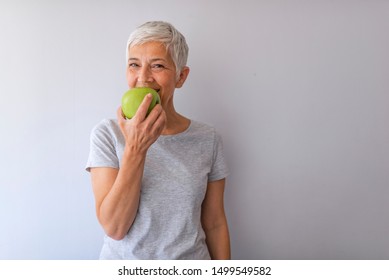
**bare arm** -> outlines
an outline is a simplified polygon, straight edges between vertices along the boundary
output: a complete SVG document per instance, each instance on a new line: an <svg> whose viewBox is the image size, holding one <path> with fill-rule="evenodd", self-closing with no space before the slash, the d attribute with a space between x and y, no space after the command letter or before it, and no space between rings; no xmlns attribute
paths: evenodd
<svg viewBox="0 0 389 280"><path fill-rule="evenodd" d="M92 185L96 204L96 214L99 221L107 235L114 239L119 240L124 238L131 226L135 218L139 204L141 185L146 155L148 149L160 135L164 126L166 118L161 106L157 105L146 119L147 109L152 99L146 97L136 114L131 120L124 119L121 112L121 107L117 110L118 122L126 142L120 169L110 168L91 168Z"/></svg>
<svg viewBox="0 0 389 280"><path fill-rule="evenodd" d="M231 259L230 250L230 241L227 221L224 209L224 195L225 179L220 180L208 183L207 192L202 207L202 223L206 236L206 242L212 259Z"/></svg>
<svg viewBox="0 0 389 280"><path fill-rule="evenodd" d="M122 165L120 169L108 168L91 168L92 185L95 197L96 207L96 214L100 223L107 235L114 239L119 240L124 238L135 218L139 203L141 184L141 180L143 172L144 162L144 158L140 155L132 155L125 152Z"/></svg>

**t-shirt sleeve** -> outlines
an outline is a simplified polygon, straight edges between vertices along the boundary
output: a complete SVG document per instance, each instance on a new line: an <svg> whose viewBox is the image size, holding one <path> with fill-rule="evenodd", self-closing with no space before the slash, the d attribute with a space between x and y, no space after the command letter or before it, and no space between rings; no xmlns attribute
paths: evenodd
<svg viewBox="0 0 389 280"><path fill-rule="evenodd" d="M112 132L108 126L107 122L103 121L94 127L91 133L90 138L90 148L88 160L86 166L86 171L90 171L91 168L96 167L106 167L119 168L119 161L117 155L115 146L116 142Z"/></svg>
<svg viewBox="0 0 389 280"><path fill-rule="evenodd" d="M223 149L222 137L217 133L215 135L213 154L213 160L210 173L209 173L208 177L208 181L210 182L219 180L224 178L228 176L229 172L224 154Z"/></svg>

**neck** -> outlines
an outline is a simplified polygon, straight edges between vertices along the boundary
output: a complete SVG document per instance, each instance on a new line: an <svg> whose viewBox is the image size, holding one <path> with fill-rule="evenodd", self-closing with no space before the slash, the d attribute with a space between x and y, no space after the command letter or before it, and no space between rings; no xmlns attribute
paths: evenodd
<svg viewBox="0 0 389 280"><path fill-rule="evenodd" d="M165 110L166 116L166 122L165 127L162 132L162 135L171 135L180 133L184 131L188 128L190 124L190 120L187 118L181 115L175 111L174 107L173 107L169 109L171 110Z"/></svg>

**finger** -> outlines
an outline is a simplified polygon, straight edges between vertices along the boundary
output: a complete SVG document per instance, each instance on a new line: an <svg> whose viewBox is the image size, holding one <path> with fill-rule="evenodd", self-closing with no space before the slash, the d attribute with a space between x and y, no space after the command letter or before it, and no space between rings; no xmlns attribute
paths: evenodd
<svg viewBox="0 0 389 280"><path fill-rule="evenodd" d="M123 128L125 124L126 118L123 113L121 105L117 110L117 116L118 124L121 129L123 129Z"/></svg>
<svg viewBox="0 0 389 280"><path fill-rule="evenodd" d="M153 125L153 129L157 130L159 135L160 135L165 127L166 123L166 114L163 109L161 112L156 120Z"/></svg>
<svg viewBox="0 0 389 280"><path fill-rule="evenodd" d="M123 113L122 108L123 107L119 106L116 113L117 113L117 118L120 122L120 120L125 120L125 117Z"/></svg>
<svg viewBox="0 0 389 280"><path fill-rule="evenodd" d="M156 121L163 110L161 105L159 104L157 104L151 111L147 118L148 121L152 124Z"/></svg>
<svg viewBox="0 0 389 280"><path fill-rule="evenodd" d="M143 120L146 118L148 109L152 101L152 95L153 94L149 93L144 98L142 102L138 108L136 113L134 117L135 118L139 120Z"/></svg>

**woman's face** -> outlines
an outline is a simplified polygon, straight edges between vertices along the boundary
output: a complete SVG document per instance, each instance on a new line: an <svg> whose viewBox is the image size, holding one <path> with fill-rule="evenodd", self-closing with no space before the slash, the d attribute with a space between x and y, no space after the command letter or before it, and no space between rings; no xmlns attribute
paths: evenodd
<svg viewBox="0 0 389 280"><path fill-rule="evenodd" d="M154 89L160 94L162 106L171 101L175 88L181 87L186 77L182 80L182 73L178 81L176 78L176 69L173 61L164 44L152 41L154 42L148 42L141 45L132 46L129 50L129 56L127 68L127 80L129 88L140 87L149 87Z"/></svg>

